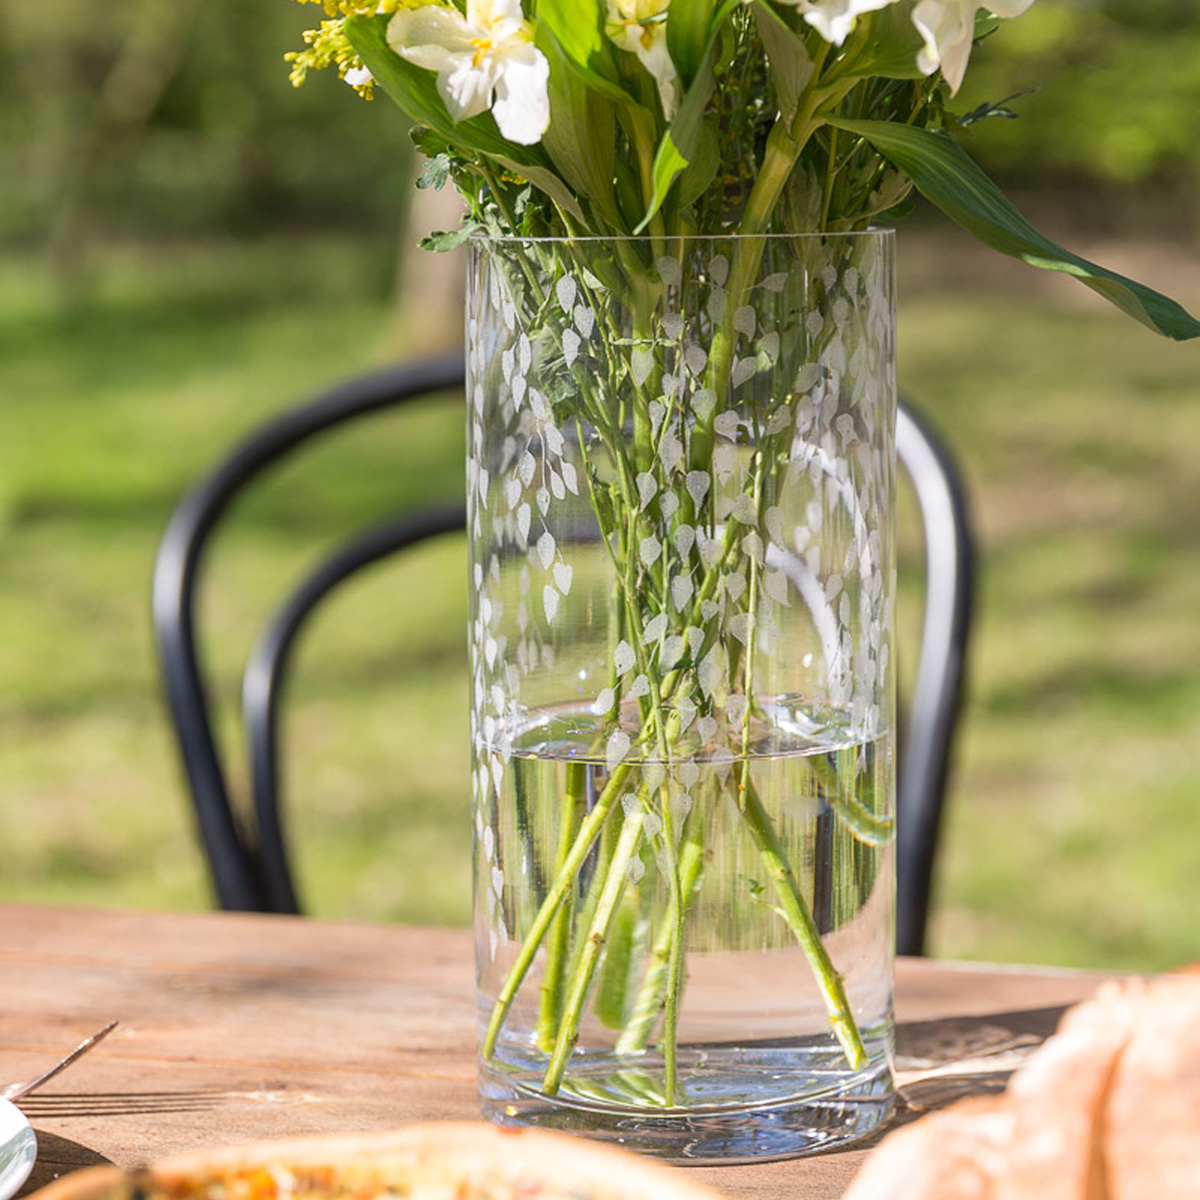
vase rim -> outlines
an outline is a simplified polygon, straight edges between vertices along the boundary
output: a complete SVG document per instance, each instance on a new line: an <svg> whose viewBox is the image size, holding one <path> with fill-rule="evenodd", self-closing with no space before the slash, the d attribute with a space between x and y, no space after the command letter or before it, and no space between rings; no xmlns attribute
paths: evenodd
<svg viewBox="0 0 1200 1200"><path fill-rule="evenodd" d="M472 232L467 241L483 244L608 244L619 242L643 244L652 242L679 243L756 241L831 240L870 240L893 241L896 231L891 227L872 227L861 231L817 231L742 233L734 231L719 233L694 233L669 235L631 234L566 236L539 236L512 234L494 234L483 231Z"/></svg>

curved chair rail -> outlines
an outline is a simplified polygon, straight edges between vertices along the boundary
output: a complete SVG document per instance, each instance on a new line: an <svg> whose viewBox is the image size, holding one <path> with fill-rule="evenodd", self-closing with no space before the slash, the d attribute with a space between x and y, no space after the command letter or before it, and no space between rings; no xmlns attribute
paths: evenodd
<svg viewBox="0 0 1200 1200"><path fill-rule="evenodd" d="M961 705L974 593L974 551L965 489L952 456L936 436L905 402L901 404L897 424L897 454L913 485L922 516L926 557L926 591L922 638L915 687L909 709L908 726L899 759L897 839L897 953L924 954L933 875L954 731Z"/></svg>
<svg viewBox="0 0 1200 1200"><path fill-rule="evenodd" d="M392 517L352 539L309 574L272 617L252 651L243 680L243 716L248 739L253 806L251 820L238 820L215 740L208 689L196 649L195 594L211 532L241 489L275 462L328 428L438 392L462 391L465 365L458 354L361 377L273 420L246 440L178 505L162 540L154 577L154 616L168 700L218 901L224 908L292 913L300 911L287 845L279 793L281 700L299 633L322 600L355 573L412 544L466 527L465 504ZM921 648L906 734L899 755L897 874L898 884L897 950L904 954L923 954L932 880L953 735L961 700L973 595L974 556L964 488L950 453L904 401L897 420L897 457L913 484L922 516L926 555L926 597Z"/></svg>
<svg viewBox="0 0 1200 1200"><path fill-rule="evenodd" d="M273 911L265 885L261 840L236 817L213 733L209 690L197 656L195 596L211 533L219 519L247 482L284 456L326 429L441 391L462 389L463 361L458 353L360 377L272 420L257 431L186 495L174 512L161 542L154 571L152 605L166 692L201 834L219 903L226 909Z"/></svg>

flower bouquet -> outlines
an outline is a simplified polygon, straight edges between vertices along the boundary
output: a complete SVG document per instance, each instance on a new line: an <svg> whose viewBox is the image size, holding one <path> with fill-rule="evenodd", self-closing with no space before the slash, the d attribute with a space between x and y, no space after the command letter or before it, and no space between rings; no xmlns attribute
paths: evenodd
<svg viewBox="0 0 1200 1200"><path fill-rule="evenodd" d="M386 92L413 121L429 187L453 181L467 202L464 228L432 238L435 249L470 240L468 351L468 531L472 555L472 720L482 1097L494 1118L584 1130L663 1155L706 1161L793 1154L867 1134L890 1112L894 784L892 632L895 367L891 233L879 228L902 212L913 187L987 244L1039 267L1068 272L1162 335L1192 338L1200 325L1170 299L1062 249L1035 231L961 149L955 135L999 109L952 110L973 44L1033 3L1029 0L810 0L325 0L329 18L292 57L294 80L330 64L361 93Z"/></svg>

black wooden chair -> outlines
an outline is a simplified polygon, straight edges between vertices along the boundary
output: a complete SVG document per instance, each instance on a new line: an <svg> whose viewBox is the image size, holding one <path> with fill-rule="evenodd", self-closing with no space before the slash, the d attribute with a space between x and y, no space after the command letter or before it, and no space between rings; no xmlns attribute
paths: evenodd
<svg viewBox="0 0 1200 1200"><path fill-rule="evenodd" d="M184 498L170 520L159 549L153 584L153 613L167 698L217 901L228 910L299 913L278 794L280 705L297 636L318 604L350 575L412 544L465 527L463 504L393 517L357 535L306 577L268 623L251 654L243 677L243 716L247 737L253 807L250 820L238 818L214 735L209 687L197 649L196 592L211 534L235 498L266 469L326 430L439 392L463 390L464 360L456 355L406 365L356 379L262 425ZM959 707L971 609L972 551L962 486L948 453L905 404L897 428L898 455L916 491L925 531L927 574L925 618L916 682L901 751L898 805L898 951L909 955L923 952L933 868L954 728Z"/></svg>

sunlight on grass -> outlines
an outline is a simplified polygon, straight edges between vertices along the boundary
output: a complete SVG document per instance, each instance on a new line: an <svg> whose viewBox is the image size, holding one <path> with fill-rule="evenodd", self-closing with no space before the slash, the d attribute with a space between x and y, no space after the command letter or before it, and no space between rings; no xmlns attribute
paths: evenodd
<svg viewBox="0 0 1200 1200"><path fill-rule="evenodd" d="M1154 968L1196 958L1195 798L1200 792L1200 417L1200 350L1162 343L1061 282L1002 267L968 287L958 241L902 241L901 379L964 459L984 548L971 680L935 901L934 952L967 957ZM344 376L404 354L391 335L388 258L366 242L310 241L111 251L88 303L64 305L32 261L0 261L0 822L7 834L0 898L90 904L201 908L209 896L163 711L149 626L149 580L158 539L174 502L233 441L262 418ZM284 788L302 895L312 911L333 917L462 923L470 918L465 567L462 539L449 539L364 574L331 601L300 644L286 713ZM236 713L240 664L262 621L302 573L349 532L419 499L456 497L461 489L462 405L442 400L347 431L280 470L237 510L215 547L203 593L204 623L231 760L241 763ZM910 642L920 624L908 561L899 626ZM907 500L900 548L907 560L918 543ZM952 286L936 257L954 257Z"/></svg>
<svg viewBox="0 0 1200 1200"><path fill-rule="evenodd" d="M1077 297L1067 283L1000 266L970 290L928 286L909 296L901 315L901 372L960 451L970 482L984 553L968 702L937 891L932 947L941 955L1159 969L1196 958L1194 913L1200 910L1200 875L1194 869L1194 798L1200 789L1200 534L1194 516L1200 493L1200 405L1195 389L1200 357L1195 345L1168 345ZM1180 296L1194 308L1200 293Z"/></svg>

